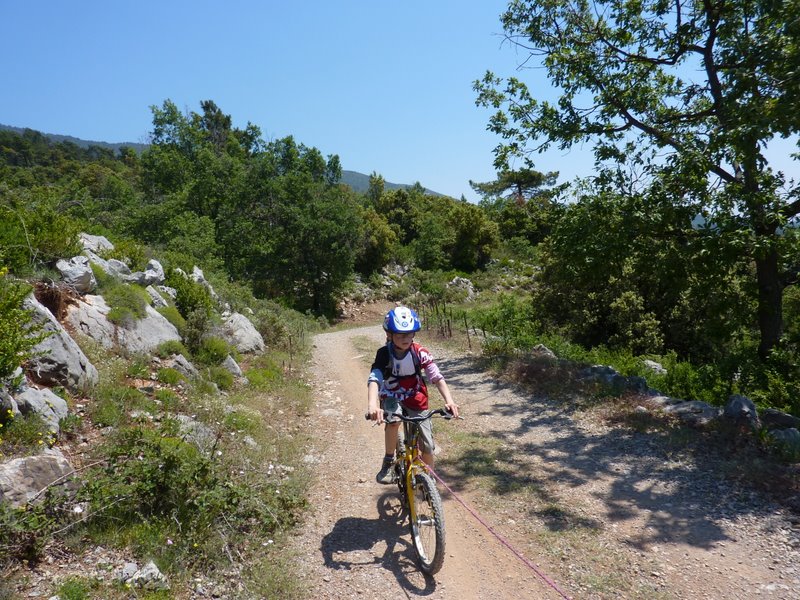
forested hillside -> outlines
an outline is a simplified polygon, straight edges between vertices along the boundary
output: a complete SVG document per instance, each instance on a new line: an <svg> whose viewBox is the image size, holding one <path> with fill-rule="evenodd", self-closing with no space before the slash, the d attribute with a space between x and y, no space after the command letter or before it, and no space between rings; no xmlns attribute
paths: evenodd
<svg viewBox="0 0 800 600"><path fill-rule="evenodd" d="M580 353L597 347L631 356L646 355L680 366L664 384L672 393L719 402L730 393L742 392L762 403L798 413L798 301L791 260L798 241L795 227L775 228L774 245L784 268L780 338L765 344L762 278L752 252L741 251L750 238L744 216L723 221L717 206L727 201L728 191L708 192L695 202L674 200L674 181L657 177L649 187L623 186L624 171L612 168L578 187L557 186L557 174L541 174L530 168L509 170L501 166L496 181L472 184L485 199L478 205L426 193L419 187L387 190L380 175L372 175L367 193L359 194L342 184L340 161L289 137L266 143L255 125L234 129L231 118L211 101L203 102L199 113L182 114L172 102L153 109L152 144L140 155L129 149L80 148L69 142L53 143L34 131L0 133L3 229L0 255L9 280L46 278L55 258L74 252L77 231L107 235L127 248L132 261L142 263L157 251L168 268L201 266L212 280L236 281L258 297L327 318L335 317L338 302L357 288L357 279L381 291L381 270L394 264L412 268L395 295L399 300L417 292L431 302L459 300L445 285L457 275L468 276L482 293L467 309L486 331L501 335L508 346L524 347L554 335ZM670 167L675 182L682 175Z"/></svg>

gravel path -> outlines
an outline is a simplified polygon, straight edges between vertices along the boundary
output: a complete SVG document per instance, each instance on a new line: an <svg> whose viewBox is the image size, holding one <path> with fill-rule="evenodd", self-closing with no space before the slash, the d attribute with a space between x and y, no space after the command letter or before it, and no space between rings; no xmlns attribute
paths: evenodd
<svg viewBox="0 0 800 600"><path fill-rule="evenodd" d="M800 598L800 520L719 476L714 461L696 460L655 434L614 427L500 383L475 367L471 359L431 348L467 420L437 426L454 429L442 433L437 468L456 493L491 522L491 526L574 598ZM313 509L294 541L300 568L311 598L361 598L544 599L561 597L472 517L450 494L444 493L448 549L443 570L434 578L424 578L415 567L413 550L400 513L396 489L373 482L382 451L382 431L363 420L367 363L350 342L355 336L368 336L376 348L383 340L382 329L374 326L316 336L313 371L318 411L307 423L316 433L316 443L306 458L316 475L311 497ZM475 449L461 447L465 440L482 440ZM475 464L491 465L481 473L474 470Z"/></svg>

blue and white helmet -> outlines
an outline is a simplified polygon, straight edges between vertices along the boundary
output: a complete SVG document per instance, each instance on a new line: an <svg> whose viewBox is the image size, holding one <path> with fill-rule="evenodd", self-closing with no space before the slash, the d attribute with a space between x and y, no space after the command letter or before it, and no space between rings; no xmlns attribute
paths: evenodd
<svg viewBox="0 0 800 600"><path fill-rule="evenodd" d="M384 328L387 332L396 333L406 333L419 331L421 327L421 322L416 312L409 308L400 306L389 311L384 320Z"/></svg>

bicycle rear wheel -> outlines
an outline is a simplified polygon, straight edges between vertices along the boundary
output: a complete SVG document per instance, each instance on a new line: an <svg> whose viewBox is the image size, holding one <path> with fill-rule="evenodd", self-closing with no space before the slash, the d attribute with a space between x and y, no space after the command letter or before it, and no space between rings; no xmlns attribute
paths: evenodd
<svg viewBox="0 0 800 600"><path fill-rule="evenodd" d="M431 476L425 473L416 473L413 489L407 492L413 495L413 503L409 503L409 514L410 526L413 544L418 556L421 570L428 574L434 574L440 570L443 564L445 548L445 529L443 509L440 495Z"/></svg>

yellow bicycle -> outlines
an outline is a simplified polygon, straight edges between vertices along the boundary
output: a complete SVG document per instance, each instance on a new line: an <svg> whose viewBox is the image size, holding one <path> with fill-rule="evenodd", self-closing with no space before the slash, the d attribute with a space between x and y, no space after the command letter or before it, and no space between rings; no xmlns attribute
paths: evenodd
<svg viewBox="0 0 800 600"><path fill-rule="evenodd" d="M393 469L403 505L408 514L411 537L418 557L421 570L426 574L433 575L441 569L445 554L445 523L441 497L432 475L421 457L420 442L420 423L435 416L440 416L447 419L453 418L452 414L442 409L437 409L416 417L393 413L391 417L399 417L403 422L403 434L398 436L397 449ZM388 418L390 413L384 413L384 418Z"/></svg>

